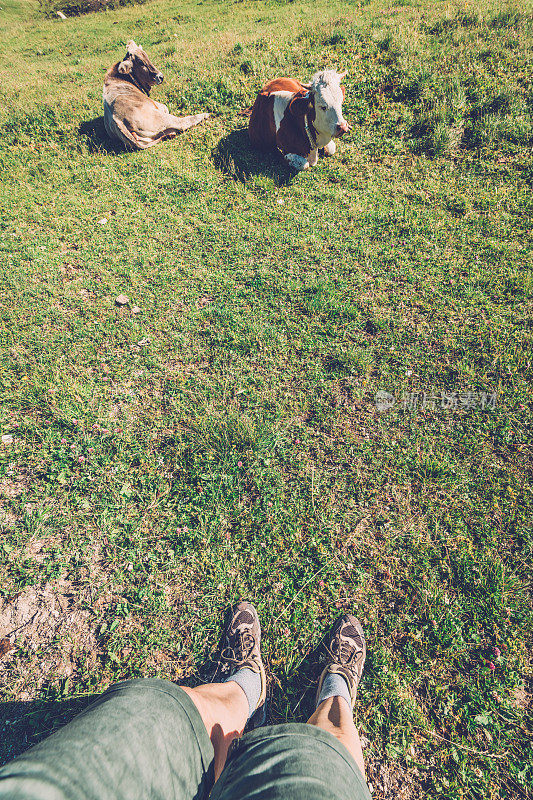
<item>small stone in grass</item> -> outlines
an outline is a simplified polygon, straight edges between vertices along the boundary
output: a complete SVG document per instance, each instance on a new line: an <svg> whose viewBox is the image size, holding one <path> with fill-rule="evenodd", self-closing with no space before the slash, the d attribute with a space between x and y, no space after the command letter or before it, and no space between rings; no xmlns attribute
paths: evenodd
<svg viewBox="0 0 533 800"><path fill-rule="evenodd" d="M107 224L108 221L107 218L102 218L98 220L98 224L102 225Z"/></svg>
<svg viewBox="0 0 533 800"><path fill-rule="evenodd" d="M141 313L141 308L137 306L133 306L131 309L131 313L134 315Z"/></svg>
<svg viewBox="0 0 533 800"><path fill-rule="evenodd" d="M13 436L9 434L6 434L1 437L2 444L7 445L13 444Z"/></svg>
<svg viewBox="0 0 533 800"><path fill-rule="evenodd" d="M120 294L120 295L116 297L115 302L116 305L121 306L129 304L129 299L126 295L122 294Z"/></svg>

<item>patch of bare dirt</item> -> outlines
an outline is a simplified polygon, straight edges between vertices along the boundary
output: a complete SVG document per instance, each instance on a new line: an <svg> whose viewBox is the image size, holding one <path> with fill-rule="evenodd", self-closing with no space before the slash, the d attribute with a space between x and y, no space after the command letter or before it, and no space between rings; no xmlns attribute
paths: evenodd
<svg viewBox="0 0 533 800"><path fill-rule="evenodd" d="M22 476L17 476L16 478L12 479L7 478L0 481L0 499L4 499L11 500L23 494L28 489L28 481Z"/></svg>
<svg viewBox="0 0 533 800"><path fill-rule="evenodd" d="M59 540L54 537L47 537L40 539L34 539L27 545L26 550L27 556L37 563L41 563L46 559L48 550L59 544Z"/></svg>
<svg viewBox="0 0 533 800"><path fill-rule="evenodd" d="M421 788L418 771L411 770L407 771L397 764L371 761L367 764L367 780L372 789L373 800L411 800L421 796L420 792Z"/></svg>
<svg viewBox="0 0 533 800"><path fill-rule="evenodd" d="M15 514L8 510L4 509L0 506L0 529L11 529L15 527L19 519Z"/></svg>
<svg viewBox="0 0 533 800"><path fill-rule="evenodd" d="M43 587L30 587L12 597L0 601L0 682L13 687L13 677L24 675L24 685L37 690L46 682L71 676L76 672L78 662L82 656L86 665L96 660L97 646L89 612L79 607L67 587L53 588L48 584ZM28 654L39 652L39 658L28 659Z"/></svg>
<svg viewBox="0 0 533 800"><path fill-rule="evenodd" d="M14 500L27 491L29 483L28 477L22 475L16 475L12 477L7 477L0 481L0 529L10 529L15 527L20 518L10 510L8 506L10 501Z"/></svg>
<svg viewBox="0 0 533 800"><path fill-rule="evenodd" d="M533 697L531 691L528 691L528 686L521 686L515 688L512 693L513 704L518 708L524 711L529 711L533 706Z"/></svg>

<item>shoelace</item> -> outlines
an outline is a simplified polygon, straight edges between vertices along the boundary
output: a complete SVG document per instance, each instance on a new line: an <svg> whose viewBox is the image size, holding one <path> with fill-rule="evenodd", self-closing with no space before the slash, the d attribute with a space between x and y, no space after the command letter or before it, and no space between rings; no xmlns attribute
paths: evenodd
<svg viewBox="0 0 533 800"><path fill-rule="evenodd" d="M233 664L238 665L248 660L254 649L256 644L255 636L248 631L238 631L233 635L238 638L234 645L229 645L221 651L219 663L224 664Z"/></svg>
<svg viewBox="0 0 533 800"><path fill-rule="evenodd" d="M349 669L356 667L363 657L363 644L359 637L354 637L355 646L340 637L338 633L332 643L333 647L331 649L325 645L325 649L334 662L338 660L341 665Z"/></svg>

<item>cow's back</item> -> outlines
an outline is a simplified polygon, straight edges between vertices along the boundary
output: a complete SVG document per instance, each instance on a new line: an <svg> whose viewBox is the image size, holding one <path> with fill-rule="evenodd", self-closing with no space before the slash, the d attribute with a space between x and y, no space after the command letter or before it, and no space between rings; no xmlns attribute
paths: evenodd
<svg viewBox="0 0 533 800"><path fill-rule="evenodd" d="M152 134L165 128L168 113L162 114L156 103L129 81L107 73L103 91L104 123L109 136L117 137L130 146L136 146L136 140L146 135L150 138Z"/></svg>
<svg viewBox="0 0 533 800"><path fill-rule="evenodd" d="M266 95L261 93L257 97L253 106L249 122L249 136L252 146L261 150L268 150L276 147L276 130L273 111L275 95Z"/></svg>
<svg viewBox="0 0 533 800"><path fill-rule="evenodd" d="M277 137L279 125L289 103L295 95L307 89L301 82L295 79L285 77L281 77L272 80L266 84L258 95L253 105L249 122L249 136L251 144L256 148L262 150L274 149L278 146ZM276 108L273 107L276 101Z"/></svg>
<svg viewBox="0 0 533 800"><path fill-rule="evenodd" d="M265 85L259 94L268 95L274 92L281 92L279 91L297 93L307 88L299 81L295 79L285 77L281 77L272 80Z"/></svg>

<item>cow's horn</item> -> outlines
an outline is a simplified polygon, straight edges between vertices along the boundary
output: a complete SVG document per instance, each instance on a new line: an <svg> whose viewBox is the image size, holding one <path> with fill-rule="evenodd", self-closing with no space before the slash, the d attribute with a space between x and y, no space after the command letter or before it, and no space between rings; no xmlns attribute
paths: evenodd
<svg viewBox="0 0 533 800"><path fill-rule="evenodd" d="M348 72L346 70L345 72L339 73L339 78L341 81L347 76Z"/></svg>
<svg viewBox="0 0 533 800"><path fill-rule="evenodd" d="M136 55L139 49L140 49L134 40L129 40L127 43L126 48L127 46L127 52L132 55Z"/></svg>

